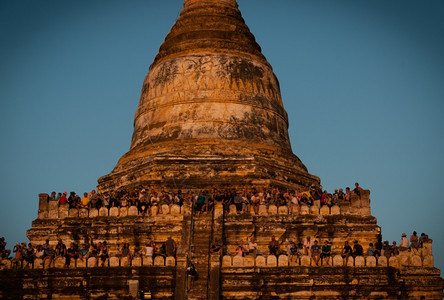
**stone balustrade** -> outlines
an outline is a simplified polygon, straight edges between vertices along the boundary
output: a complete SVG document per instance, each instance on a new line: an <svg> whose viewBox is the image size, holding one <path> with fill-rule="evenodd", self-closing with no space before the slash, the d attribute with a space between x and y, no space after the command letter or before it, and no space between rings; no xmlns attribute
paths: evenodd
<svg viewBox="0 0 444 300"><path fill-rule="evenodd" d="M124 257L113 256L105 260L104 267L145 267L149 266L162 267L176 267L176 261L174 257L170 256L165 258L162 256L151 257L147 256L139 257L135 257L131 259ZM40 269L60 268L61 269L65 268L65 257L58 256L53 260L43 260L38 258L34 259L33 264L26 265L26 262L20 262L17 268ZM102 260L96 257L91 257L87 259L72 259L69 268L84 268L101 267ZM11 260L3 259L0 262L0 269L12 269L13 267Z"/></svg>
<svg viewBox="0 0 444 300"><path fill-rule="evenodd" d="M314 206L302 205L301 204L300 213L299 213L297 208L293 208L292 213L287 206L282 206L278 207L275 205L269 205L267 208L267 205L259 205L258 214L255 213L252 207L250 209L250 214L253 215L265 216L270 215L309 215L307 214L316 215L337 215L341 214L341 208L337 205L330 207L326 205L320 207L313 205ZM237 214L235 205L230 205L228 215L235 215Z"/></svg>
<svg viewBox="0 0 444 300"><path fill-rule="evenodd" d="M282 206L278 207L275 205L259 205L258 214L255 214L253 207L251 205L248 212L252 215L266 216L269 215L323 215L323 216L330 215L352 215L369 216L371 215L370 206L370 190L363 190L360 197L352 193L350 202L341 202L331 207L327 205L320 206L317 200L314 205L310 206L303 204L300 205L300 210L294 206L291 213L288 206ZM228 214L233 215L237 214L235 205L230 205Z"/></svg>
<svg viewBox="0 0 444 300"><path fill-rule="evenodd" d="M351 267L393 267L398 269L412 267L416 267L433 268L433 256L429 254L422 256L418 253L405 251L406 252L396 256L392 256L388 260L384 255L377 258L372 256L370 257L358 256L355 258L349 257L347 261L340 255L333 255L330 259L328 265L320 259L319 266L328 267L340 267L344 266ZM265 256L261 255L254 257L250 255L243 257L238 255L234 256L227 255L222 257L222 267L271 267L304 266L310 266L315 267L316 265L312 257L305 255L292 259L291 259L286 255L278 255L280 256L271 255Z"/></svg>
<svg viewBox="0 0 444 300"><path fill-rule="evenodd" d="M69 209L69 204L64 204L58 205L57 201L49 201L48 208L47 210L39 210L38 219L54 219L77 218L113 217L121 217L142 216L136 206L124 207L113 207L109 208L103 207L99 209L93 208L89 209L83 208L78 209L74 208ZM150 214L145 214L145 216L155 216L178 215L183 215L183 207L175 204L170 207L167 205L163 205L160 207L155 206L150 208L151 210Z"/></svg>

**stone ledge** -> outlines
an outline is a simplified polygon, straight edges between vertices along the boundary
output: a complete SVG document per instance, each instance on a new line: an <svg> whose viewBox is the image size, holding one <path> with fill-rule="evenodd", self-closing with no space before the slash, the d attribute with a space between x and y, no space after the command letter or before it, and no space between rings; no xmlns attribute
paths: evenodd
<svg viewBox="0 0 444 300"><path fill-rule="evenodd" d="M427 255L421 257L411 252L410 256L401 263L401 256L392 256L388 261L386 257L382 256L378 258L372 257L357 256L357 258L349 257L347 261L340 255L332 255L329 266L321 260L320 261L319 267L341 267L345 266L350 267L393 267L398 269L407 268L433 268L433 264L429 264L433 261L433 256ZM248 255L244 257L236 255L235 256L226 255L222 257L222 268L231 267L279 267L308 266L317 267L310 256L303 255L292 261L287 255L281 255L277 257L274 255L263 256L262 254L255 257Z"/></svg>
<svg viewBox="0 0 444 300"><path fill-rule="evenodd" d="M105 261L105 265L102 267L100 266L100 258L95 257L91 257L87 259L78 259L72 260L69 267L70 269L77 268L92 268L96 267L102 268L107 267L140 267L144 266L167 267L175 267L176 261L174 257L167 257L157 256L154 258L146 256L140 257L135 257L131 259L127 257L122 257L112 256ZM40 269L66 269L65 264L65 258L58 256L53 261L36 258L33 263L27 266L24 265L23 261L19 262L17 266L14 266L11 260L5 259L0 260L0 270L23 269L21 270Z"/></svg>

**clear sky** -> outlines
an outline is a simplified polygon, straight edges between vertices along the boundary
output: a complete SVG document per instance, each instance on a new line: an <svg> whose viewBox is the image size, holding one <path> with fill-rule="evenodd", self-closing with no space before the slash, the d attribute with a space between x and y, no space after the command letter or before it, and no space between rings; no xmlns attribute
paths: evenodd
<svg viewBox="0 0 444 300"><path fill-rule="evenodd" d="M372 214L377 218L385 240L399 242L402 231L410 235L413 230L427 233L434 241L435 266L444 269L444 240L443 227L444 199L441 193L444 165L444 2L440 0L416 1L352 1L238 0L241 12L279 79L285 107L289 115L289 131L293 149L313 174L320 177L324 188L331 192L336 187L352 186L356 180L371 192ZM134 114L137 107L143 80L164 38L177 18L182 6L182 0L116 1L44 1L2 0L0 4L0 163L1 185L0 236L5 236L10 248L17 241L26 241L25 233L37 215L39 193L64 190L82 193L95 188L98 178L110 172L120 157L129 150Z"/></svg>

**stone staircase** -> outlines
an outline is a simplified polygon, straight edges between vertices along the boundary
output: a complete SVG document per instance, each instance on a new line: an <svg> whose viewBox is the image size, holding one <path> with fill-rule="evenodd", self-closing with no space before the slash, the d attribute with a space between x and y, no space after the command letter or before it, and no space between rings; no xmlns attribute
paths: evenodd
<svg viewBox="0 0 444 300"><path fill-rule="evenodd" d="M212 237L213 217L213 213L209 213L205 214L202 214L198 217L194 214L194 227L192 239L190 260L195 266L198 273L198 278L194 283L193 287L187 294L187 299L209 299L210 264L210 255L209 250L211 246Z"/></svg>

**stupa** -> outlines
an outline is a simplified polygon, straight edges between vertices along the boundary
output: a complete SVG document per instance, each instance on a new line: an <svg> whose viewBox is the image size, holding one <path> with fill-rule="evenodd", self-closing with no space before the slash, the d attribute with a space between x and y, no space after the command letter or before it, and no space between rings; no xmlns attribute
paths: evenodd
<svg viewBox="0 0 444 300"><path fill-rule="evenodd" d="M99 179L98 189L102 191L113 190L120 187L137 185L196 188L245 186L254 187L274 186L283 188L319 185L319 178L308 173L306 167L292 151L288 134L288 117L283 105L278 80L242 17L235 0L204 1L200 0L186 0L180 16L163 43L144 81L139 104L134 118L134 131L129 152L123 155L111 173Z"/></svg>
<svg viewBox="0 0 444 300"><path fill-rule="evenodd" d="M133 203L82 207L72 207L44 194L40 194L38 216L26 234L33 245L65 243L90 246L90 250L100 243L107 242L100 254L92 252L85 258L72 258L69 267L63 255L50 260L37 258L29 265L13 266L10 260L0 260L0 298L11 299L344 299L442 299L444 282L433 262L432 239L424 239L421 247L414 246L395 255L368 255L360 253L343 258L344 243L356 241L366 249L370 243L376 244L382 232L370 210L370 190L361 190L346 200L323 205L318 200L313 203L275 203L271 199L253 207L244 204L241 211L234 204L224 206L218 197L212 209L200 215L190 197L182 203L154 205L145 211ZM161 47L145 79L134 123L134 131L130 149L119 161L111 173L99 179L98 192L116 191L141 185L156 190L182 188L199 194L201 189L229 190L234 194L231 188L297 188L320 184L319 178L310 174L300 160L293 154L288 137L288 118L283 106L277 79L242 17L235 0L185 0L182 12ZM316 261L309 248L300 247L298 255L289 255L287 246L291 242L300 245L310 239L328 243L332 249L331 258ZM177 251L156 251L154 257L146 244L160 246L171 238L177 243ZM196 266L199 276L191 290L187 289L186 271L191 262ZM239 252L239 245L247 240L256 245L248 254ZM268 245L275 239L278 248L273 251ZM121 249L124 244L128 244L131 255ZM213 246L218 241L223 245L218 252Z"/></svg>

